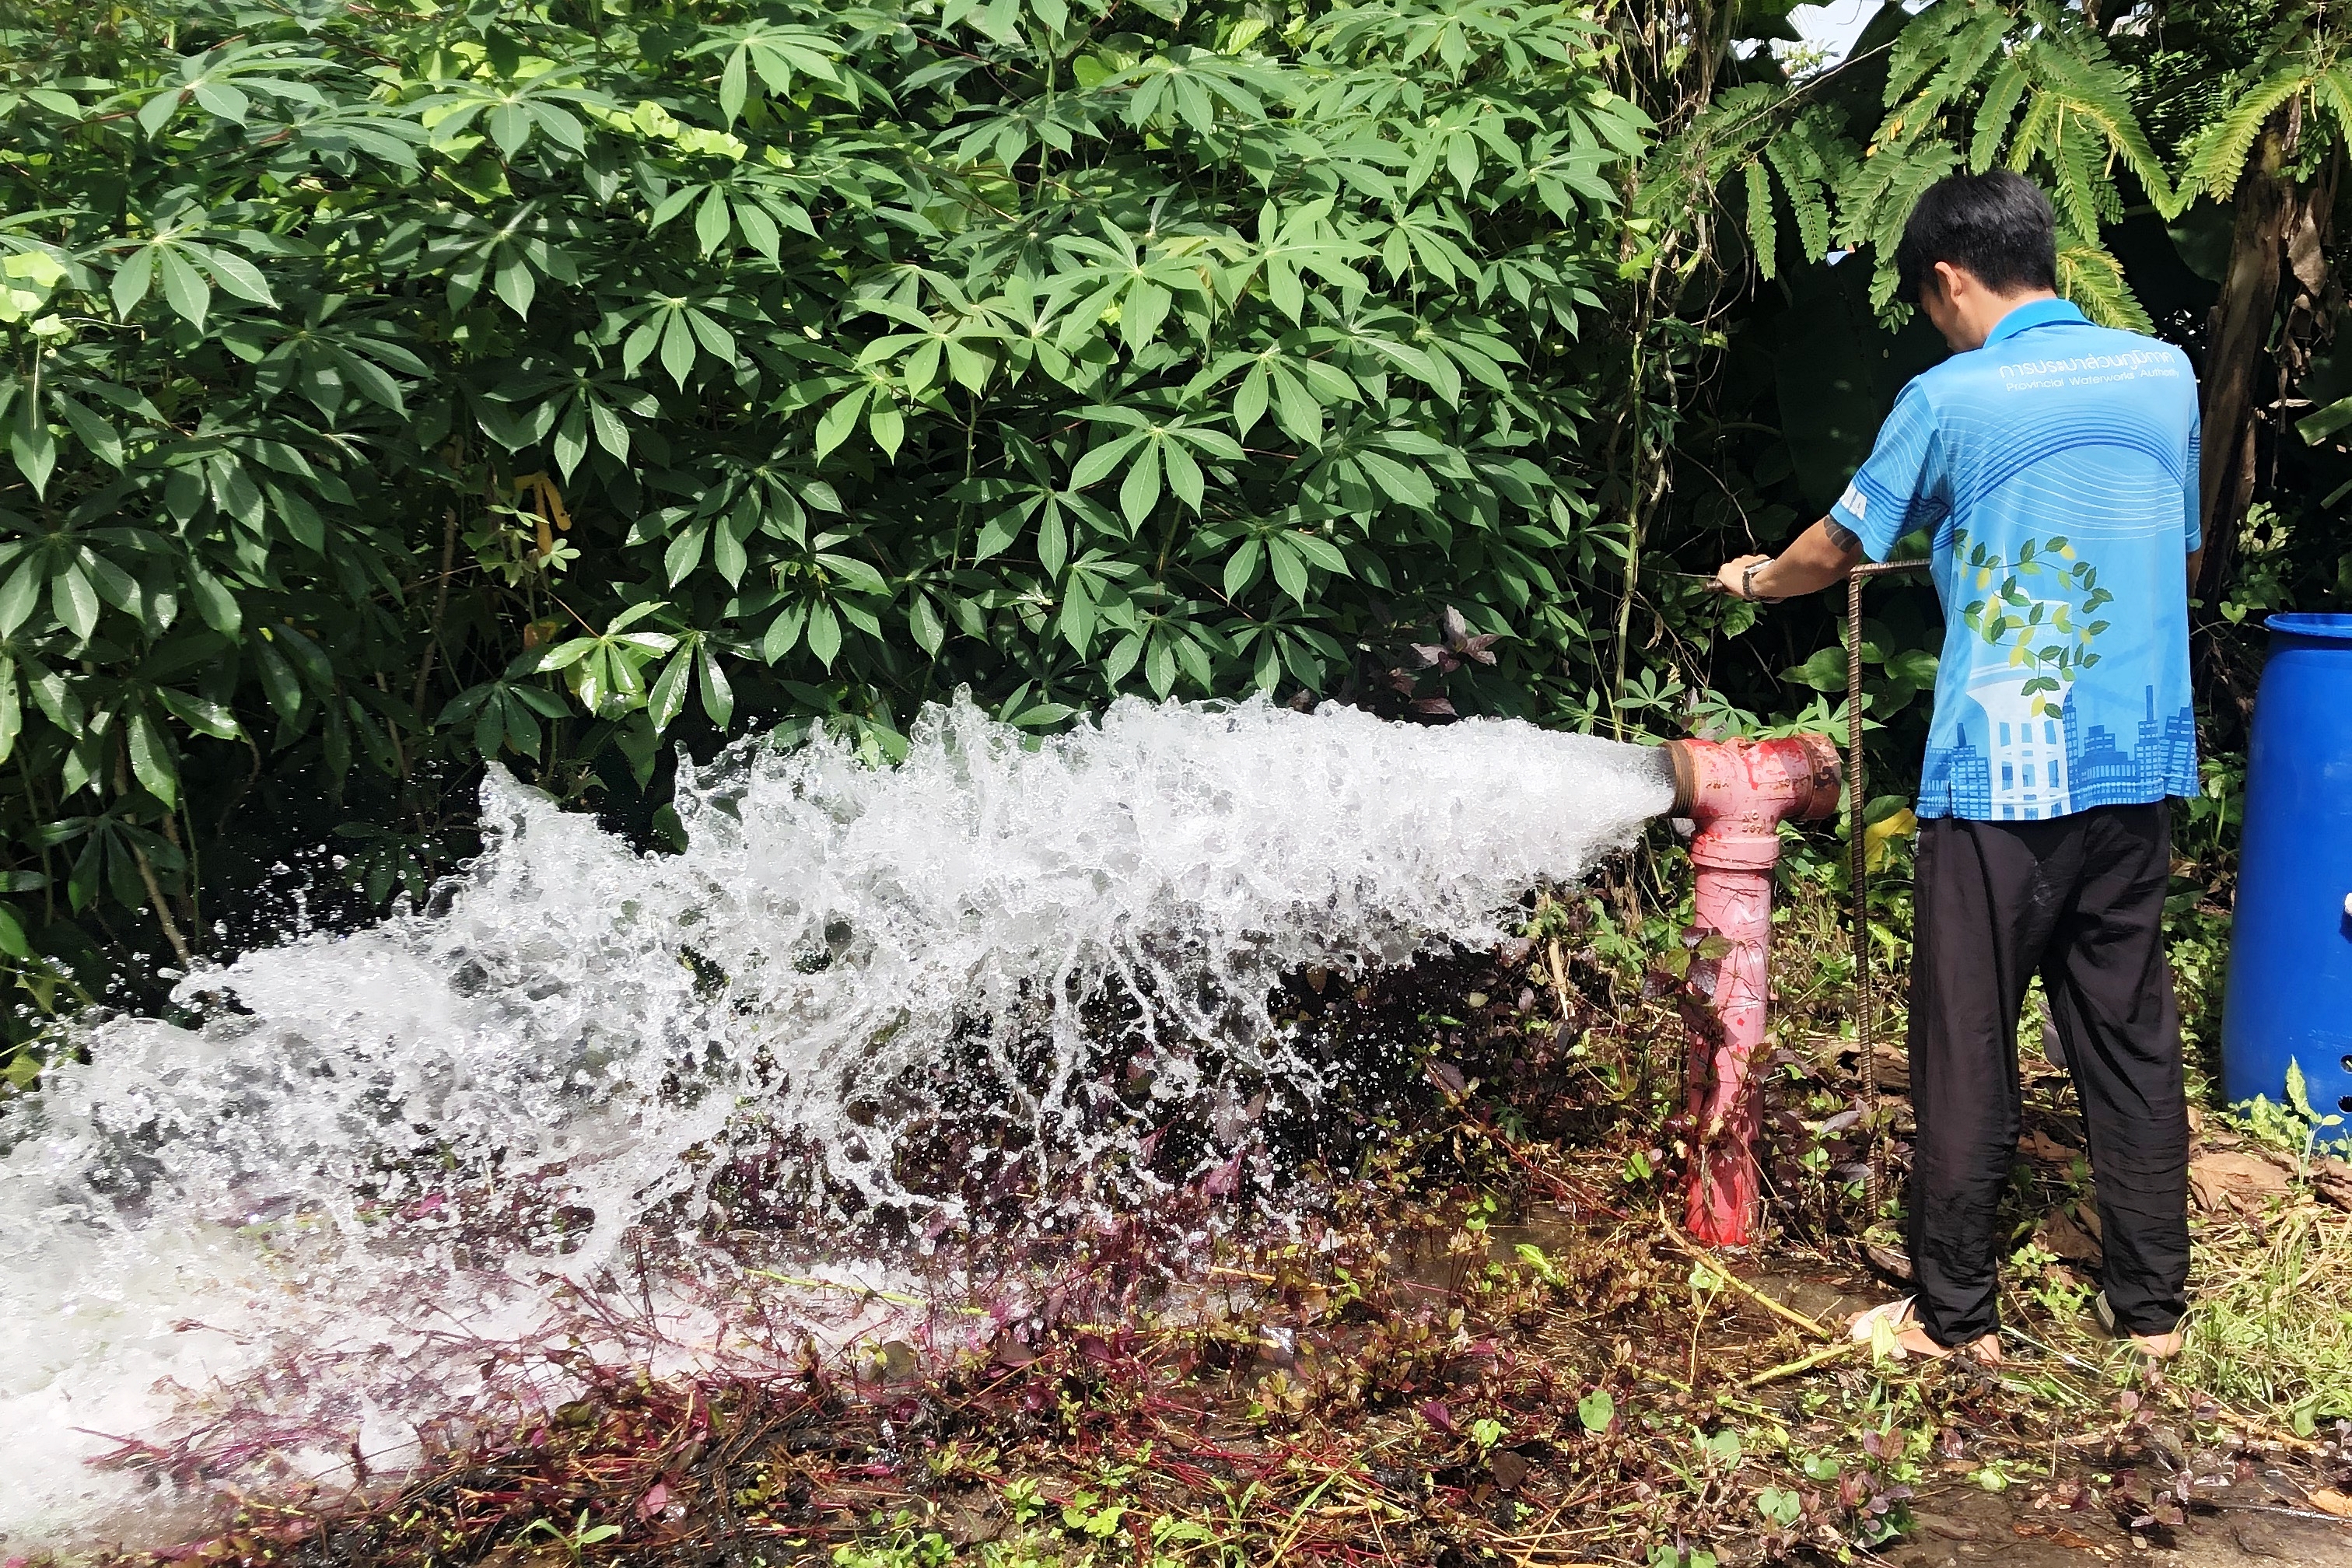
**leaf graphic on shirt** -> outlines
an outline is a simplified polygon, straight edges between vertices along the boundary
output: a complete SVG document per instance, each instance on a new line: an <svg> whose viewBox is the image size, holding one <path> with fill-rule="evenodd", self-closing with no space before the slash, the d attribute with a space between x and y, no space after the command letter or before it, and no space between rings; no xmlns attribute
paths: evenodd
<svg viewBox="0 0 2352 1568"><path fill-rule="evenodd" d="M2012 560L1975 542L1966 557L1977 587L1986 595L1965 606L1963 621L1990 647L2009 646L2009 668L2031 671L2020 692L2033 699L2032 711L2036 718L2054 713L2076 675L2097 660L2090 644L2111 625L2091 617L2114 596L2099 585L2096 569L2074 557L2069 540L2063 534L2022 542Z"/></svg>

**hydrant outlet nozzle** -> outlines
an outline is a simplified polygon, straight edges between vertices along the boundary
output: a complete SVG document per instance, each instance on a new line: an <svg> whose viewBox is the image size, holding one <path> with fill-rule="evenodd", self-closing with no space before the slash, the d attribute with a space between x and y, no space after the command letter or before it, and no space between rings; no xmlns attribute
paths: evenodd
<svg viewBox="0 0 2352 1568"><path fill-rule="evenodd" d="M1716 817L1760 816L1769 809L1773 819L1811 820L1832 816L1840 808L1843 764L1835 744L1824 734L1802 734L1777 740L1717 742L1681 739L1664 745L1675 789L1672 815L1695 820L1703 830Z"/></svg>

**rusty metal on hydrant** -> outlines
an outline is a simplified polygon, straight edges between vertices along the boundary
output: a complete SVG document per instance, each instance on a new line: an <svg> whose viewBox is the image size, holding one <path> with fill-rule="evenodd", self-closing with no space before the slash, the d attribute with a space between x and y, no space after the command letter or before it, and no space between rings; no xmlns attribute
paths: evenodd
<svg viewBox="0 0 2352 1568"><path fill-rule="evenodd" d="M1719 956L1694 959L1684 1011L1690 1030L1689 1108L1692 1127L1687 1181L1686 1229L1707 1245L1741 1246L1749 1241L1758 1205L1760 1109L1750 1069L1764 1039L1769 994L1769 949L1773 871L1780 857L1780 823L1833 816L1840 806L1842 767L1835 744L1822 735L1802 735L1768 741L1676 741L1666 745L1675 787L1675 814L1696 824L1689 852L1695 870L1695 940Z"/></svg>

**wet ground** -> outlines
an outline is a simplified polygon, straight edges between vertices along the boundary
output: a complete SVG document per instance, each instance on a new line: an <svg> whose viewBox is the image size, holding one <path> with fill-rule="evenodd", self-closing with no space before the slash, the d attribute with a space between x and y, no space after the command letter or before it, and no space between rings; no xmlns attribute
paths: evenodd
<svg viewBox="0 0 2352 1568"><path fill-rule="evenodd" d="M2016 1492L1994 1495L1964 1485L1923 1490L1914 1508L1915 1532L1885 1556L1896 1568L1956 1568L1980 1563L2013 1568L2083 1568L2100 1562L2132 1562L2167 1568L2243 1568L2244 1564L2277 1563L2309 1568L2352 1568L2352 1524L2295 1508L2296 1489L2283 1485L2269 1501L2214 1501L2213 1511L2192 1511L2184 1525L2158 1533L2136 1535L2096 1515L2037 1510Z"/></svg>
<svg viewBox="0 0 2352 1568"><path fill-rule="evenodd" d="M1833 1039L1802 1053L1828 1078L1790 1077L1775 1139L1791 1160L1812 1139L1811 1164L1783 1169L1769 1249L1737 1257L1697 1252L1672 1226L1671 1131L1632 1114L1666 1020L1620 1011L1563 1029L1524 971L1465 973L1375 1008L1400 1031L1451 1029L1429 1071L1444 1101L1368 1141L1323 1151L1339 1175L1305 1233L1203 1243L1171 1280L1160 1230L1138 1220L1093 1238L1062 1286L1017 1308L934 1302L950 1327L740 1384L654 1380L618 1367L577 1402L434 1456L426 1470L362 1507L257 1507L170 1559L194 1568L362 1568L492 1563L509 1568L732 1568L834 1565L1450 1568L1884 1563L1905 1568L2281 1563L2352 1568L2352 1498L2351 1426L2295 1437L2282 1408L2223 1404L2151 1377L2053 1301L2092 1279L2097 1238L2061 1232L2057 1218L2089 1213L2063 1113L2037 1100L2021 1155L2019 1233L2055 1242L2036 1293L2003 1308L2021 1342L1997 1377L1958 1364L1877 1363L1837 1331L1846 1316L1895 1292L1872 1274L1853 1177L1851 1089ZM2287 1178L2253 1150L2206 1160L2200 1206L2276 1216ZM1899 1151L1902 1083L1882 1080ZM1475 1099L1478 1079L1513 1092Z"/></svg>

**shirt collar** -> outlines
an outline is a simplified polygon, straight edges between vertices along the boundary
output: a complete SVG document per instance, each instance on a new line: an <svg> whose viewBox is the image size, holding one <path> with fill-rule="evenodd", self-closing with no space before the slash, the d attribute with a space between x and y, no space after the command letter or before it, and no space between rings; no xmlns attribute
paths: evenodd
<svg viewBox="0 0 2352 1568"><path fill-rule="evenodd" d="M1988 335L1985 345L1990 346L2035 327L2055 323L2083 323L2087 320L2074 304L2063 299L2054 298L2032 301L2017 307L2003 316Z"/></svg>

